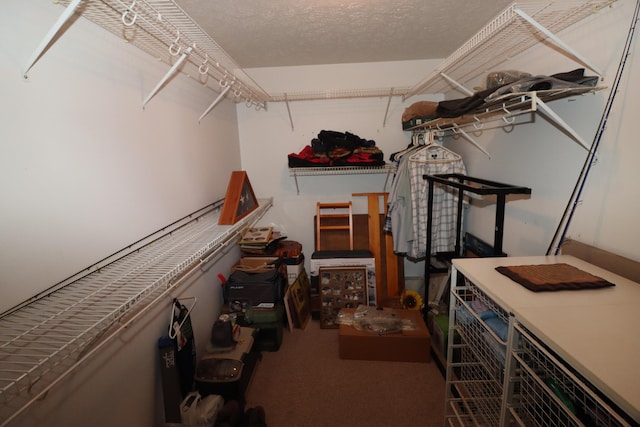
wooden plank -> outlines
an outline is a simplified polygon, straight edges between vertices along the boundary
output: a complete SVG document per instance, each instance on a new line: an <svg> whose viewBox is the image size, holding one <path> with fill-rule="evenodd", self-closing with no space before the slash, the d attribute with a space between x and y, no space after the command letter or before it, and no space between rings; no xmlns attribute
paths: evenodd
<svg viewBox="0 0 640 427"><path fill-rule="evenodd" d="M379 201L379 197L386 193L353 193L352 197L367 197L368 201L368 222L369 250L373 256L375 261L376 279L377 284L376 291L377 301L381 301L383 297L387 295L386 286L386 278L382 271L381 241L380 234Z"/></svg>
<svg viewBox="0 0 640 427"><path fill-rule="evenodd" d="M404 289L404 277L400 275L400 268L399 263L403 260L395 254L393 248L393 238L391 234L383 231L384 235L385 251L386 277L386 281L387 295L392 297L400 295ZM388 193L384 193L384 217L386 217L388 206Z"/></svg>
<svg viewBox="0 0 640 427"><path fill-rule="evenodd" d="M612 272L633 281L640 283L640 262L638 262L611 252L575 240L567 239L562 246L562 254L571 255Z"/></svg>

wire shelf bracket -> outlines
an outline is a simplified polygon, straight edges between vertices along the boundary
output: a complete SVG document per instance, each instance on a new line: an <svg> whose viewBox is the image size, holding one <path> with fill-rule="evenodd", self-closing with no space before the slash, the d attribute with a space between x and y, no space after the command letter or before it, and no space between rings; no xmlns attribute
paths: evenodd
<svg viewBox="0 0 640 427"><path fill-rule="evenodd" d="M589 152L589 147L583 138L570 126L556 113L550 108L540 99L536 97L535 101L537 108L542 110L546 116L553 120L557 125L563 129L568 133L585 149Z"/></svg>
<svg viewBox="0 0 640 427"><path fill-rule="evenodd" d="M218 96L209 106L203 113L199 118L198 120L199 124L205 116L223 99L226 94L231 88L231 86L226 86L223 90Z"/></svg>
<svg viewBox="0 0 640 427"><path fill-rule="evenodd" d="M51 28L40 43L35 51L30 58L28 63L25 68L23 74L24 79L29 79L28 73L33 66L41 56L43 52L53 39L59 32L62 27L71 17L82 1L83 0L73 0L65 9L54 25Z"/></svg>
<svg viewBox="0 0 640 427"><path fill-rule="evenodd" d="M178 69L186 59L189 53L190 53L192 49L190 46L180 57L173 65L170 69L155 87L143 102L143 109L150 100L165 84L169 79L172 76L176 73Z"/></svg>

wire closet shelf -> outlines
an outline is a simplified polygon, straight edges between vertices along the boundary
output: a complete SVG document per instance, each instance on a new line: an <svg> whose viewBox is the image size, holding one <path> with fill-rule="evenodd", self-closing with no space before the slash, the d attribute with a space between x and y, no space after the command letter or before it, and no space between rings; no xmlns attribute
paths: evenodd
<svg viewBox="0 0 640 427"><path fill-rule="evenodd" d="M171 66L176 64L180 55L186 55L185 67L181 71L217 92L230 92L230 97L236 102L244 102L249 106L264 108L269 96L235 61L214 39L198 26L196 22L173 1L161 0L132 0L125 2L118 0L60 0L60 4L76 10L78 14Z"/></svg>
<svg viewBox="0 0 640 427"><path fill-rule="evenodd" d="M224 49L172 0L132 0L125 2L118 0L59 0L59 3L162 61L175 66L180 55L185 55L186 63L181 71L212 89L238 102L261 109L269 102L285 102L336 99L401 97L403 101L416 95L444 93L456 85L465 84L487 73L536 44L552 38L555 43L563 44L555 34L611 5L617 0L525 0L514 2L446 59L432 72L412 87L347 89L269 94L246 73ZM569 51L575 57L601 76L579 53Z"/></svg>
<svg viewBox="0 0 640 427"><path fill-rule="evenodd" d="M555 100L593 93L606 89L606 86L597 86L593 87L577 87L521 92L504 95L470 112L454 118L437 118L406 129L410 131L435 131L436 133L450 130L455 133L463 129L479 130L491 128L493 122L497 122L493 127L502 127L514 124L517 116L537 112L542 105Z"/></svg>
<svg viewBox="0 0 640 427"><path fill-rule="evenodd" d="M403 100L419 94L428 93L445 93L457 85L466 84L493 71L501 64L518 55L535 45L551 39L593 71L602 76L600 72L578 53L574 52L560 40L555 37L557 33L611 5L616 0L572 0L560 1L538 0L523 0L514 2L447 58L432 72L421 81L409 89Z"/></svg>
<svg viewBox="0 0 640 427"><path fill-rule="evenodd" d="M170 302L170 294L182 281L220 253L229 244L234 243L244 228L258 221L272 204L272 199L259 200L259 208L233 225L218 225L221 202L216 203L157 232L142 241L72 277L71 281L57 286L3 314L0 318L0 425L5 426L37 400L43 398L50 389L84 362L130 324L159 303Z"/></svg>

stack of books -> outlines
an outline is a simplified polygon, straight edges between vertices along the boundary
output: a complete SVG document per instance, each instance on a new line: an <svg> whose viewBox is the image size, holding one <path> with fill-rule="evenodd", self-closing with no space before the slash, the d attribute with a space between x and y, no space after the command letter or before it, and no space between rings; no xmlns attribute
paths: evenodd
<svg viewBox="0 0 640 427"><path fill-rule="evenodd" d="M278 242L286 238L286 236L282 236L279 232L273 230L273 227L256 227L252 228L248 228L244 230L240 239L239 244L242 251L249 254L267 255L275 252Z"/></svg>

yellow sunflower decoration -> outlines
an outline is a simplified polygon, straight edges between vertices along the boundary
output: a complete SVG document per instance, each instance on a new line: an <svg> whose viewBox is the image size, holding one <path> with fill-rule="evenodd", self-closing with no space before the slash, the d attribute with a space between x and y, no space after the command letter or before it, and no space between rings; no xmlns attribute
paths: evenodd
<svg viewBox="0 0 640 427"><path fill-rule="evenodd" d="M400 299L401 305L404 309L408 309L417 310L421 309L423 306L423 300L420 294L413 290L405 290L402 294Z"/></svg>

